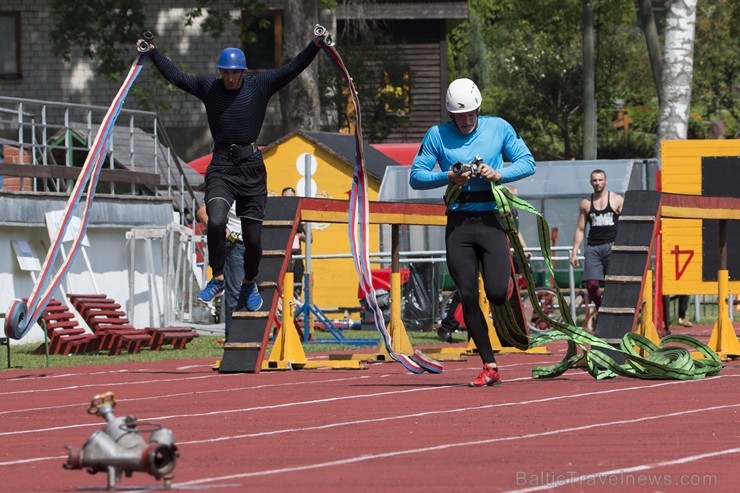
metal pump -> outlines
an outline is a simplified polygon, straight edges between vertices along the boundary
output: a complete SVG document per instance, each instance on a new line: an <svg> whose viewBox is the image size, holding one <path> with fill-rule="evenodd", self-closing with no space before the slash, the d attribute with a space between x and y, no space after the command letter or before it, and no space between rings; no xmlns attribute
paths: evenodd
<svg viewBox="0 0 740 493"><path fill-rule="evenodd" d="M107 423L103 428L92 434L80 449L67 445L68 455L67 462L62 466L66 469L87 469L90 474L106 471L108 475L108 490L113 491L123 472L128 478L136 471L146 472L158 479L164 479L164 489L169 489L173 478L171 474L175 467L179 454L175 445L172 431L157 424L138 422L134 416L116 417L112 411L117 403L112 392L94 396L87 412L102 417ZM150 433L148 443L143 439L139 432L146 432Z"/></svg>

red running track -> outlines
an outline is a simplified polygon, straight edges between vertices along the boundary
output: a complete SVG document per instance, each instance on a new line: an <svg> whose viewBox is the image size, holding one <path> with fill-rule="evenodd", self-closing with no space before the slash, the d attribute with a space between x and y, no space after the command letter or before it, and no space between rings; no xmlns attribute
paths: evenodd
<svg viewBox="0 0 740 493"><path fill-rule="evenodd" d="M211 360L174 360L165 362L0 372L0 475L3 492L46 492L105 491L106 475L64 470L67 444L80 448L91 434L102 428L103 420L85 413L92 396L112 390L118 402L114 412L119 416L129 415L173 429L180 454L174 473L174 491L257 492L397 492L671 491L740 491L739 459L740 361L730 361L719 376L696 381L647 381L622 378L597 382L586 373L575 369L554 380L532 380L531 366L557 361L563 345L552 345L550 355L511 354L498 356L505 384L494 388L472 389L465 386L481 367L478 358L446 363L443 375L411 375L398 363L369 364L366 370L310 370L224 375L211 371ZM125 491L162 490L162 483L143 472L120 480L118 488Z"/></svg>

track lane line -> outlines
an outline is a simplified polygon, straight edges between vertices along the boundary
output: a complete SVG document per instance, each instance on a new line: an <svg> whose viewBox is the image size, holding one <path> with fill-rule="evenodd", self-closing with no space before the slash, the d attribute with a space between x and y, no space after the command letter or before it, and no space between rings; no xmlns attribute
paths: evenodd
<svg viewBox="0 0 740 493"><path fill-rule="evenodd" d="M627 391L647 389L683 383L697 383L707 381L703 380L680 382L665 382L648 386L643 386L558 396L531 400L483 405L472 406L447 410L428 411L405 415L390 416L300 428L281 430L207 439L178 442L178 446L208 443L233 439L249 438L295 432L308 431L338 427L421 417L425 416L484 410L503 407L519 406L582 397L588 397ZM275 406L263 406L218 412L200 413L167 417L159 417L143 418L139 421L152 421L182 417L192 417L209 416L234 412L243 412L328 402L359 398L364 398L414 392L425 390L434 390L455 387L457 386L445 386L422 389L412 389L347 397L342 397L282 404ZM73 428L100 427L99 423L87 423L32 430L25 430L0 433L0 436L7 436L60 430ZM0 462L0 466L13 465L42 460L52 460L60 457L51 457L47 459L31 458L5 462ZM740 404L717 406L705 409L710 410L739 406ZM661 416L670 416L678 413L661 414ZM559 432L547 432L541 436ZM569 428L569 430L577 430L581 428ZM633 422L643 418L627 421ZM687 413L696 411L683 411Z"/></svg>
<svg viewBox="0 0 740 493"><path fill-rule="evenodd" d="M285 382L269 384L264 384L242 387L184 392L149 396L145 397L115 399L118 404L130 402L153 400L185 396L196 396L217 393L225 393L247 391L288 386L321 384L373 378L369 375L362 375L364 376L316 381L296 382ZM77 407L84 408L89 406L89 402L77 403L54 406L26 408L4 411L0 411L0 416L19 413L44 411L48 411L72 407ZM160 380L152 382L145 383L156 383ZM4 395L0 392L0 396Z"/></svg>
<svg viewBox="0 0 740 493"><path fill-rule="evenodd" d="M263 384L244 387L216 389L181 393L137 398L117 399L119 403L130 401L175 397L183 395L196 395L212 393L223 393L277 387L289 385L318 384L357 380L357 379L384 378L398 375L384 373L376 375L367 375L337 378L328 380L287 382ZM76 406L87 406L88 402L56 406L30 408L0 411L0 416L8 414L30 411L50 410ZM60 391L64 392L80 388L92 387L92 385L68 387L59 387L47 389L0 392L0 397L17 393L28 393ZM157 379L123 383L119 385L134 385L138 384L145 385L156 384L162 382L187 380L187 378L161 380ZM519 366L528 366L532 364L544 364L548 362L536 363L519 363L503 366L502 369L509 369ZM448 373L479 369L477 367L449 369ZM215 378L223 375L208 375L197 378ZM581 376L588 374L584 372L574 373L568 376ZM102 386L112 386L120 384L98 384ZM224 375L233 378L241 375ZM104 375L110 372L99 372ZM506 381L514 381L510 379Z"/></svg>
<svg viewBox="0 0 740 493"><path fill-rule="evenodd" d="M302 406L369 398L382 397L421 392L433 391L466 386L461 384L430 387L423 387L366 394L359 394L351 396L342 396L285 403L232 409L139 418L139 421L157 421L183 418L206 417L238 413L243 413L267 410L272 410L296 406ZM479 406L475 409L485 409L542 403L574 398L595 396L621 392L648 389L667 386L705 382L710 380L701 379L686 381L672 381L655 384L598 391L554 396L524 401L517 401ZM79 423L53 427L0 432L0 437L64 430L72 428L82 428L94 426L99 426L99 423ZM531 380L531 376L522 378L506 380L509 382L525 380ZM718 376L711 379L733 378L729 376Z"/></svg>
<svg viewBox="0 0 740 493"><path fill-rule="evenodd" d="M538 491L549 490L570 485L581 483L593 484L594 478L605 478L611 476L628 474L653 470L659 468L699 461L704 459L740 453L740 447L733 448L698 454L660 462L653 464L645 464L624 468L571 477L562 480L527 488L506 491L505 493L530 493Z"/></svg>
<svg viewBox="0 0 740 493"><path fill-rule="evenodd" d="M613 426L632 425L636 422L644 422L665 419L669 417L681 417L689 414L715 411L740 407L740 403L668 413L625 420L618 420L542 432L480 440L442 444L433 446L392 451L378 454L368 454L330 461L319 462L312 464L250 472L214 477L209 477L177 483L173 483L172 487L183 487L229 480L288 473L332 467L374 460L431 452L444 451L455 448L484 445L488 445L499 442L506 442L557 435ZM733 448L666 461L652 465L636 466L642 468L652 468L690 462L710 457L732 454L740 452L740 448ZM521 493L552 488L553 486L541 487L543 488L520 490L513 490ZM607 471L599 474L613 474L613 472Z"/></svg>

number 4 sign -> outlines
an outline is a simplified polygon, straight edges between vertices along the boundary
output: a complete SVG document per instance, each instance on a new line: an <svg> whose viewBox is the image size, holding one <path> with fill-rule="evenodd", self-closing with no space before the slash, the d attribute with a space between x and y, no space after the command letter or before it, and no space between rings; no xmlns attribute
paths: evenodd
<svg viewBox="0 0 740 493"><path fill-rule="evenodd" d="M675 279L680 280L694 256L694 250L680 250L678 245L675 245L674 249L670 252L675 256ZM681 255L687 255L687 258L681 263Z"/></svg>

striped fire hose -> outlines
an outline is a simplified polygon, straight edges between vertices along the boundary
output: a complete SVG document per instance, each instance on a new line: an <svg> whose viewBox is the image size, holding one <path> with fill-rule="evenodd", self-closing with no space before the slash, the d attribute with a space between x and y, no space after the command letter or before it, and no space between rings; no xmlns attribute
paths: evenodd
<svg viewBox="0 0 740 493"><path fill-rule="evenodd" d="M6 335L14 340L22 339L34 325L47 306L54 292L58 288L76 256L84 238L89 219L89 215L101 169L106 156L106 149L116 121L129 91L142 68L147 53L141 51L133 63L127 76L103 119L72 192L65 207L63 215L54 239L51 244L38 279L27 302L14 299L7 313L4 327ZM76 207L80 200L87 184L87 195L81 219L81 226L77 236L74 240L69 254L56 274L52 278L52 271Z"/></svg>
<svg viewBox="0 0 740 493"><path fill-rule="evenodd" d="M354 132L356 153L353 179L349 202L348 219L348 230L351 252L356 271L360 277L360 286L368 306L372 312L376 327L382 337L386 350L391 358L399 362L411 372L419 374L425 372L442 373L442 364L417 351L412 356L394 352L392 348L392 338L385 324L383 313L377 302L376 292L373 286L369 255L369 206L367 176L363 148L361 111L358 94L352 79L330 36L327 36L322 44L322 48L331 62L335 65L347 83L355 114L355 127ZM314 29L314 36L322 36L326 31L323 26L317 25Z"/></svg>

